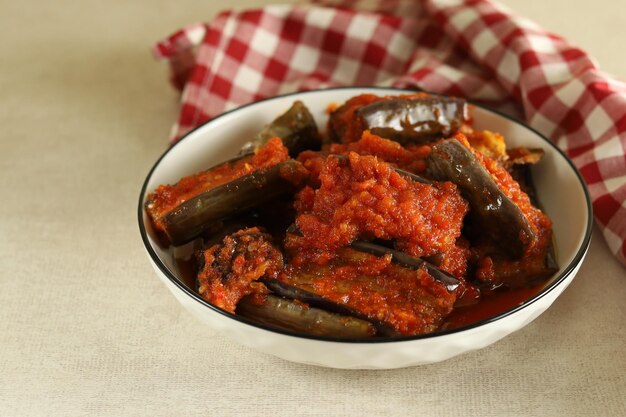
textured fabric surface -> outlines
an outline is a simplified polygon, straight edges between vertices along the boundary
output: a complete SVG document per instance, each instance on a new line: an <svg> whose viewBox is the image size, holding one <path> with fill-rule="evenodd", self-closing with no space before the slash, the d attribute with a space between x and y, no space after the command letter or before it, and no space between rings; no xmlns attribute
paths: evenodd
<svg viewBox="0 0 626 417"><path fill-rule="evenodd" d="M591 57L579 48L498 4L487 0L396 0L390 1L318 0L316 6L274 6L237 12L225 11L207 25L198 24L185 28L154 47L156 57L172 59L175 86L184 88L180 116L172 131L174 141L199 124L224 111L255 100L288 92L344 85L377 85L424 89L433 92L470 98L520 118L552 140L571 157L589 186L596 220L602 229L611 251L626 265L626 84L601 72ZM200 43L195 59L189 49Z"/></svg>
<svg viewBox="0 0 626 417"><path fill-rule="evenodd" d="M227 3L190 0L84 1L47 2L0 0L0 119L2 126L0 151L0 416L371 416L626 416L626 319L624 270L609 252L599 230L595 229L590 251L576 279L548 311L524 329L487 348L439 364L391 371L340 371L290 363L241 347L207 328L187 313L156 278L142 246L137 224L137 204L142 181L163 150L169 127L178 114L178 95L163 81L167 68L157 66L145 47L168 31L196 20L211 20L224 7L254 8L268 3L260 0L235 0ZM581 44L621 78L626 78L626 64L617 49L626 37L626 13L622 2L558 0L504 0L511 6Z"/></svg>

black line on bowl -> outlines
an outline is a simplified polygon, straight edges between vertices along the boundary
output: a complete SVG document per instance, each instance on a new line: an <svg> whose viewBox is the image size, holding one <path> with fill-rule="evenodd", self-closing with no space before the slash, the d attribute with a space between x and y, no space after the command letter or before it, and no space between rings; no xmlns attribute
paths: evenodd
<svg viewBox="0 0 626 417"><path fill-rule="evenodd" d="M277 100L296 95L312 95L327 91L363 90L396 91L400 93L411 92L415 90L387 87L357 86L340 87L291 93L272 97L246 104L223 113L189 131L177 142L165 151L154 164L147 175L140 192L138 208L138 217L140 233L146 250L159 269L180 289L196 301L214 311L239 322L271 332L293 337L297 337L321 341L345 343L389 343L410 341L444 336L461 332L494 322L515 313L542 298L556 288L570 275L584 256L589 247L591 238L593 219L593 214L590 196L581 174L564 152L538 131L513 117L502 112L468 100L473 105L503 117L532 131L564 158L574 172L582 186L585 197L588 215L585 233L581 246L572 260L558 277L554 278L551 283L525 302L511 309L489 318L475 322L465 326L424 335L392 337L379 337L368 339L357 339L320 336L282 329L256 322L243 317L232 314L212 305L203 299L195 292L187 287L160 259L150 244L144 222L144 214L143 201L147 191L148 183L153 173L164 157L180 143L197 130L233 112L268 101Z"/></svg>

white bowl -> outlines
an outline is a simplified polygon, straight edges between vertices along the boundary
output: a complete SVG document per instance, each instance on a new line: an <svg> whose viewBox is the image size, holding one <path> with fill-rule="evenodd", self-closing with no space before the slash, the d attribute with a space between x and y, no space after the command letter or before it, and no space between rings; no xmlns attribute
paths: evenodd
<svg viewBox="0 0 626 417"><path fill-rule="evenodd" d="M156 273L182 305L206 324L244 345L291 361L337 368L390 369L442 361L460 354L485 347L525 326L545 311L572 281L582 262L589 245L592 221L590 200L581 176L562 152L537 132L505 116L480 107L474 107L474 127L503 133L509 146L539 147L545 150L545 158L532 169L538 194L545 210L552 220L560 269L537 294L521 305L494 317L462 327L429 335L402 338L396 340L342 341L332 338L303 335L288 331L277 331L224 311L206 302L192 289L185 285L171 252L160 247L143 210L145 196L160 184L177 182L181 177L207 168L235 155L241 146L263 126L285 110L296 100L302 100L312 112L320 128L326 127L326 108L331 103L341 103L353 96L363 93L383 95L407 93L403 90L373 88L338 88L285 95L247 105L221 115L192 131L162 155L148 175L141 191L138 210L140 232L151 263Z"/></svg>

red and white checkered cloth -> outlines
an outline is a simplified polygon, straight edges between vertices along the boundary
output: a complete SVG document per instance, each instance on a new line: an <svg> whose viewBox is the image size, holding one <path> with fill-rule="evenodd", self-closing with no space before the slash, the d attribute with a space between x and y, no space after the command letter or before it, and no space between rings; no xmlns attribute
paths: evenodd
<svg viewBox="0 0 626 417"><path fill-rule="evenodd" d="M498 4L487 0L316 0L314 5L295 6L279 5L239 12L225 11L209 24L199 24L183 29L154 47L156 57L169 59L173 69L172 82L183 90L181 113L172 133L172 141L215 115L249 102L283 93L343 85L414 87L437 93L468 97L514 114L548 137L570 156L588 184L597 221L613 253L626 265L626 84L603 74L585 52Z"/></svg>

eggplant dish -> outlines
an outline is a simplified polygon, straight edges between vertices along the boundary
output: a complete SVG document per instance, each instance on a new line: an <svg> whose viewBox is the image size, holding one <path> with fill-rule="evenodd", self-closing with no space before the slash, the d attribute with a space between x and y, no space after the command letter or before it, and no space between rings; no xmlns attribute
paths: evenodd
<svg viewBox="0 0 626 417"><path fill-rule="evenodd" d="M271 326L303 333L351 339L423 335L464 325L504 311L532 295L557 270L550 219L540 210L529 167L542 159L542 150L521 148L508 149L501 134L472 129L470 107L464 100L419 93L399 96L358 95L330 110L326 134L321 134L307 107L299 101L254 136L234 158L168 185L162 185L147 196L145 208L152 226L163 245L181 246L193 241L194 256L180 262L191 262L193 287L203 299L222 310Z"/></svg>

